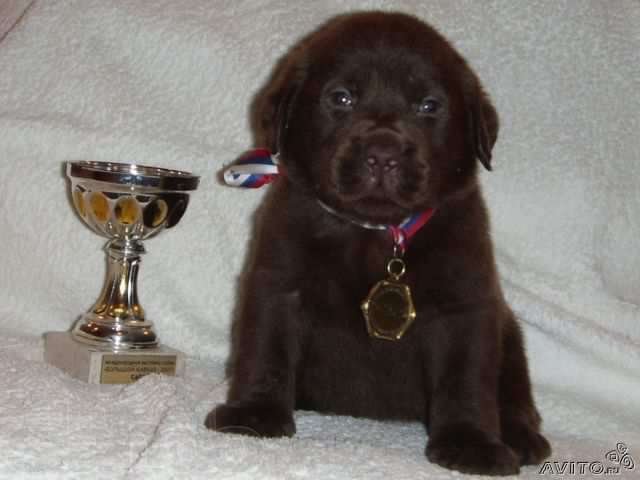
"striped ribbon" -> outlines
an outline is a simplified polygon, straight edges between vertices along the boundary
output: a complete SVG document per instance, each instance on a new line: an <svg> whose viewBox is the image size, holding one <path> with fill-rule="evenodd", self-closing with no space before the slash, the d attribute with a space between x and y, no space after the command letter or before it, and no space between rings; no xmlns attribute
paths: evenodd
<svg viewBox="0 0 640 480"><path fill-rule="evenodd" d="M251 188L258 188L273 181L279 174L278 160L277 155L272 155L270 151L266 149L251 150L246 153L224 171L224 179L226 184L236 187Z"/></svg>
<svg viewBox="0 0 640 480"><path fill-rule="evenodd" d="M386 228L391 232L395 246L399 249L400 254L403 255L407 247L408 241L428 222L435 212L434 208L431 208L419 213L412 215L396 226L390 225Z"/></svg>
<svg viewBox="0 0 640 480"><path fill-rule="evenodd" d="M274 181L281 172L278 165L278 157L266 149L257 149L249 151L243 155L232 165L226 168L223 175L226 184L236 187L247 188L258 188ZM392 236L394 243L400 254L404 254L409 240L427 223L434 213L435 209L428 209L422 212L409 216L398 225L389 225L361 222L336 211L319 200L320 205L329 212L352 223L368 229L385 230L389 231Z"/></svg>

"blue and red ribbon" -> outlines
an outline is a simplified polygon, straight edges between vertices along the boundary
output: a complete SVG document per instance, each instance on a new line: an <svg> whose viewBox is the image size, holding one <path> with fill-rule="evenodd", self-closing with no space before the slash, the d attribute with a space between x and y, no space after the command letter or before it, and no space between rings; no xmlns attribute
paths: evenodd
<svg viewBox="0 0 640 480"><path fill-rule="evenodd" d="M408 242L431 218L435 212L435 209L431 208L419 213L417 213L412 215L396 226L392 225L387 226L387 230L391 232L393 238L394 244L399 250L401 254L404 254Z"/></svg>
<svg viewBox="0 0 640 480"><path fill-rule="evenodd" d="M224 171L224 179L227 184L231 186L247 188L258 188L275 180L280 172L277 160L277 156L272 155L270 151L266 149L251 150L246 153Z"/></svg>

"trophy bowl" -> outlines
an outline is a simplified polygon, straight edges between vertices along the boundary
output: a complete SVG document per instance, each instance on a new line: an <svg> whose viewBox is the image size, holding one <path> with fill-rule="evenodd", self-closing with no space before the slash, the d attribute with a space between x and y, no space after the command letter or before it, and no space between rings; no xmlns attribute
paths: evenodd
<svg viewBox="0 0 640 480"><path fill-rule="evenodd" d="M137 278L141 257L145 252L142 241L176 225L184 214L189 202L189 192L197 189L199 177L187 172L132 164L86 161L66 163L66 174L70 180L71 196L76 212L93 231L109 239L105 248L107 255L107 274L101 294L93 307L76 321L71 332L72 339L100 349L114 351L120 350L154 348L158 345L158 338L138 301L137 288Z"/></svg>

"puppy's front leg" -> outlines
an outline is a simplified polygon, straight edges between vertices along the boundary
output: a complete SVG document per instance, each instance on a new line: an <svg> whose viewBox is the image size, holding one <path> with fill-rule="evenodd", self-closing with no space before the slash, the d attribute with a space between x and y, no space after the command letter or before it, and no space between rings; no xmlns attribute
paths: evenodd
<svg viewBox="0 0 640 480"><path fill-rule="evenodd" d="M519 461L517 455L501 441L497 394L500 356L499 330L492 309L485 310L481 313L473 312L449 315L436 321L430 341L431 364L427 367L431 373L432 393L428 416L429 422L429 440L426 451L429 460L442 466L468 473L495 475L505 475L519 473Z"/></svg>
<svg viewBox="0 0 640 480"><path fill-rule="evenodd" d="M234 327L234 341L231 368L231 386L226 404L220 405L208 414L205 424L208 428L223 432L245 434L264 437L292 436L295 432L293 413L295 398L295 372L300 350L299 296L296 292L285 293L273 291L273 279L262 278L265 274L256 273L253 277L258 281L249 282L248 291L238 323Z"/></svg>

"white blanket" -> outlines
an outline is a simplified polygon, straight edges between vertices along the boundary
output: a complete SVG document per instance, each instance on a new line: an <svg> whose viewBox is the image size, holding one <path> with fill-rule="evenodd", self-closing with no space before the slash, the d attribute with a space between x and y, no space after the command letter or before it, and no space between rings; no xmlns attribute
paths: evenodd
<svg viewBox="0 0 640 480"><path fill-rule="evenodd" d="M225 398L223 364L228 352L229 321L254 209L264 192L225 189L216 182L215 172L251 145L246 108L278 57L300 36L328 17L347 9L390 8L414 13L438 27L468 58L493 96L503 123L495 154L496 172L482 175L493 219L493 234L506 293L524 325L535 391L554 452L545 475L593 468L617 466L604 456L623 441L636 464L635 471L621 467L619 478L634 478L640 470L640 162L640 3L636 1L451 0L355 1L219 0L143 1L119 0L41 0L13 0L0 0L0 453L0 478L452 478L458 475L428 463L424 455L425 433L419 424L389 423L297 412L298 435L287 440L260 440L210 432L201 424L208 410ZM97 297L104 275L103 240L79 222L68 201L61 162L80 159L142 163L191 170L203 177L181 224L148 242L140 277L141 300L163 341L189 354L186 378L149 376L130 386L94 386L75 381L42 361L42 332L66 329ZM523 478L539 478L540 466L523 468Z"/></svg>

